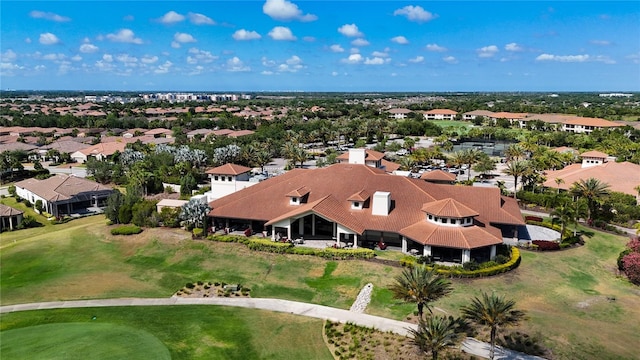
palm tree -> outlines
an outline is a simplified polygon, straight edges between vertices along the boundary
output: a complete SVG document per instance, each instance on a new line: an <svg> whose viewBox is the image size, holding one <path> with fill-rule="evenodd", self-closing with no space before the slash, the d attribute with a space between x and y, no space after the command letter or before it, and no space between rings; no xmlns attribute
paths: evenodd
<svg viewBox="0 0 640 360"><path fill-rule="evenodd" d="M434 270L430 270L423 266L414 266L416 267L404 269L402 273L395 278L395 282L389 286L389 290L393 293L393 298L402 300L406 302L412 302L417 303L419 317L422 318L424 306L426 306L430 313L432 312L429 303L437 300L449 294L453 289L451 283L440 275Z"/></svg>
<svg viewBox="0 0 640 360"><path fill-rule="evenodd" d="M515 160L517 161L512 161L507 163L507 167L502 171L507 175L514 176L514 199L518 198L517 197L517 191L518 179L524 175L529 171L528 167L529 165L527 161Z"/></svg>
<svg viewBox="0 0 640 360"><path fill-rule="evenodd" d="M516 325L525 317L525 313L519 310L514 309L515 305L515 301L505 299L492 293L491 295L483 292L481 298L475 297L470 305L464 306L460 309L464 318L478 325L488 326L490 329L490 341L491 347L490 354L490 358L493 359L495 354L495 342L497 333L500 327L507 326Z"/></svg>
<svg viewBox="0 0 640 360"><path fill-rule="evenodd" d="M468 179L466 180L470 180L470 175L472 166L480 160L482 156L480 150L474 149L465 149L467 150L463 150L463 155L464 163L468 165L467 173L468 175Z"/></svg>
<svg viewBox="0 0 640 360"><path fill-rule="evenodd" d="M567 204L565 204L555 208L550 214L554 219L558 219L561 223L561 237L561 242L564 236L567 225L577 223L576 214L573 208Z"/></svg>
<svg viewBox="0 0 640 360"><path fill-rule="evenodd" d="M560 184L566 183L565 182L561 177L560 179L559 177L554 180L558 187L558 195L560 191Z"/></svg>
<svg viewBox="0 0 640 360"><path fill-rule="evenodd" d="M582 179L578 182L574 183L571 189L571 193L576 196L586 199L588 208L588 222L591 223L596 212L596 207L601 198L609 194L609 189L610 185L595 178L590 178L586 180Z"/></svg>
<svg viewBox="0 0 640 360"><path fill-rule="evenodd" d="M457 345L461 338L462 327L463 321L454 317L431 316L427 318L419 320L418 328L409 330L413 337L413 342L422 350L426 352L431 352L432 359L437 360L439 352L448 347Z"/></svg>
<svg viewBox="0 0 640 360"><path fill-rule="evenodd" d="M507 161L517 160L521 160L523 159L525 154L525 150L521 145L517 144L510 144L506 149L504 153L507 159Z"/></svg>

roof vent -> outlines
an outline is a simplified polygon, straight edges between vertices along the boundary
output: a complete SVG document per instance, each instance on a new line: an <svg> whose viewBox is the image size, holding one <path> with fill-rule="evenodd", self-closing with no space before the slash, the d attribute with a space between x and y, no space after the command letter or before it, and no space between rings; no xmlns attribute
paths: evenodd
<svg viewBox="0 0 640 360"><path fill-rule="evenodd" d="M384 216L388 216L391 206L391 201L390 192L376 191L373 196L372 215Z"/></svg>

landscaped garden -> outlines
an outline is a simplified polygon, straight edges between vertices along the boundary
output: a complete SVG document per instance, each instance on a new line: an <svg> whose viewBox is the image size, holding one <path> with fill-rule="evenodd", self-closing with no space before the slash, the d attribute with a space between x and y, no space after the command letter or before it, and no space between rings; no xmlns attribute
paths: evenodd
<svg viewBox="0 0 640 360"><path fill-rule="evenodd" d="M0 299L3 305L29 302L74 299L129 297L169 297L188 283L200 280L243 285L251 290L251 297L271 297L308 302L348 309L363 286L370 282L375 286L367 313L403 320L413 317L415 304L400 303L387 288L403 269L360 260L328 260L317 257L252 251L242 244L192 240L189 234L178 229L147 229L136 236L113 236L103 217L98 216L75 220L65 224L3 233L0 242L2 266L1 270ZM526 311L529 319L513 329L540 338L556 359L592 358L605 359L635 358L636 354L632 346L640 330L640 299L637 295L638 289L617 273L616 259L627 243L626 238L597 232L583 246L560 252L521 252L522 263L516 270L493 277L477 279L452 279L453 293L432 304L436 314L460 315L460 309L483 291L504 295L516 301L519 309ZM6 342L5 331L47 323L90 322L93 315L97 315L97 320L147 331L164 343L174 358L230 358L219 355L206 356L203 343L222 346L233 342L216 330L217 318L233 325L236 314L243 314L243 321L252 325L237 328L239 338L255 341L256 334L278 335L277 326L253 327L269 313L246 310L196 306L176 308L78 309L2 314L3 348ZM319 341L308 346L321 348L326 354L306 358L332 358L322 340L322 321L287 316L286 324L293 323L291 319L317 324L309 334L293 331L296 340L314 338ZM286 351L298 351L298 342L281 340L276 343ZM186 334L170 330L155 331L153 327L184 327L193 326ZM265 357L257 353L248 353L248 358ZM273 314L271 320L288 315ZM127 321L116 319L132 314ZM178 357L183 348L191 349ZM156 320L160 325L148 325Z"/></svg>

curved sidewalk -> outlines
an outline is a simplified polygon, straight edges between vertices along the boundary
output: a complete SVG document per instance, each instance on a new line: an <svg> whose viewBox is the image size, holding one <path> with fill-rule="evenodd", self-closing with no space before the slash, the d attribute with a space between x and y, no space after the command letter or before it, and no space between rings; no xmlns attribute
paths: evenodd
<svg viewBox="0 0 640 360"><path fill-rule="evenodd" d="M357 313L346 310L319 305L286 300L266 298L192 298L173 297L169 298L138 298L85 300L46 302L0 306L0 314L23 311L72 308L105 307L138 306L167 306L190 305L210 305L231 306L267 310L311 317L343 323L351 323L387 332L392 332L404 336L409 336L409 329L416 329L416 325L409 323L361 313ZM462 345L462 350L468 353L489 359L489 344L478 341L472 338L467 338ZM497 348L495 359L512 360L541 360L541 358L520 353L506 349Z"/></svg>

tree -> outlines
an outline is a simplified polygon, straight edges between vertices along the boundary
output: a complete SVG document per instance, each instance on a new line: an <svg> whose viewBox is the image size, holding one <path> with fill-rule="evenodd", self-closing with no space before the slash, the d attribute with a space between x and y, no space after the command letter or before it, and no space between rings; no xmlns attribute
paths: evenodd
<svg viewBox="0 0 640 360"><path fill-rule="evenodd" d="M210 209L208 204L198 199L190 199L189 202L183 205L179 216L185 225L190 229L200 227L204 228L204 226L206 223L206 217Z"/></svg>
<svg viewBox="0 0 640 360"><path fill-rule="evenodd" d="M507 159L507 161L518 160L523 160L525 155L525 150L521 145L517 144L511 144L506 148L504 153Z"/></svg>
<svg viewBox="0 0 640 360"><path fill-rule="evenodd" d="M509 326L516 325L525 318L525 312L514 309L515 305L515 301L505 299L492 293L491 295L483 292L480 298L474 297L470 305L464 306L460 309L464 318L478 325L490 327L490 342L491 346L490 353L490 358L493 359L495 354L495 346L496 336L499 328Z"/></svg>
<svg viewBox="0 0 640 360"><path fill-rule="evenodd" d="M124 195L120 191L116 189L107 199L107 205L104 211L106 217L113 223L120 223L119 218L119 209L124 203Z"/></svg>
<svg viewBox="0 0 640 360"><path fill-rule="evenodd" d="M432 359L437 360L439 352L449 347L457 345L460 340L463 326L463 322L459 318L436 316L431 316L425 319L420 319L417 330L411 329L409 330L413 337L413 342L422 350L426 352L431 352Z"/></svg>
<svg viewBox="0 0 640 360"><path fill-rule="evenodd" d="M558 187L558 195L560 192L560 184L562 184L566 182L561 178L559 177L554 180Z"/></svg>
<svg viewBox="0 0 640 360"><path fill-rule="evenodd" d="M559 220L561 224L561 236L560 240L562 240L564 236L567 225L577 223L576 214L573 208L567 204L565 204L555 208L550 214L553 218Z"/></svg>
<svg viewBox="0 0 640 360"><path fill-rule="evenodd" d="M417 304L418 311L418 315L421 319L425 305L431 314L432 311L429 304L449 294L453 289L451 283L440 275L434 270L430 270L423 266L414 266L416 267L404 269L402 273L396 277L394 283L389 286L389 290L393 293L393 298L402 300L406 302L412 302Z"/></svg>
<svg viewBox="0 0 640 360"><path fill-rule="evenodd" d="M492 159L488 156L485 154L473 168L473 170L480 173L482 178L486 178L486 175L490 173L495 170L496 170L496 164L497 164L496 160Z"/></svg>
<svg viewBox="0 0 640 360"><path fill-rule="evenodd" d="M582 179L578 182L574 183L571 189L571 193L574 195L587 200L588 211L587 215L589 224L593 221L597 210L597 206L600 200L605 196L609 194L609 184L601 182L601 181L595 178L590 178L586 180Z"/></svg>
<svg viewBox="0 0 640 360"><path fill-rule="evenodd" d="M464 163L468 165L467 173L468 177L467 181L468 180L470 180L470 175L472 166L480 160L482 156L480 150L474 149L466 149L462 151L462 157L464 161Z"/></svg>
<svg viewBox="0 0 640 360"><path fill-rule="evenodd" d="M515 200L517 197L517 193L518 179L523 176L528 172L528 162L523 160L516 160L507 163L507 167L502 171L507 175L514 176L514 191L513 196Z"/></svg>

